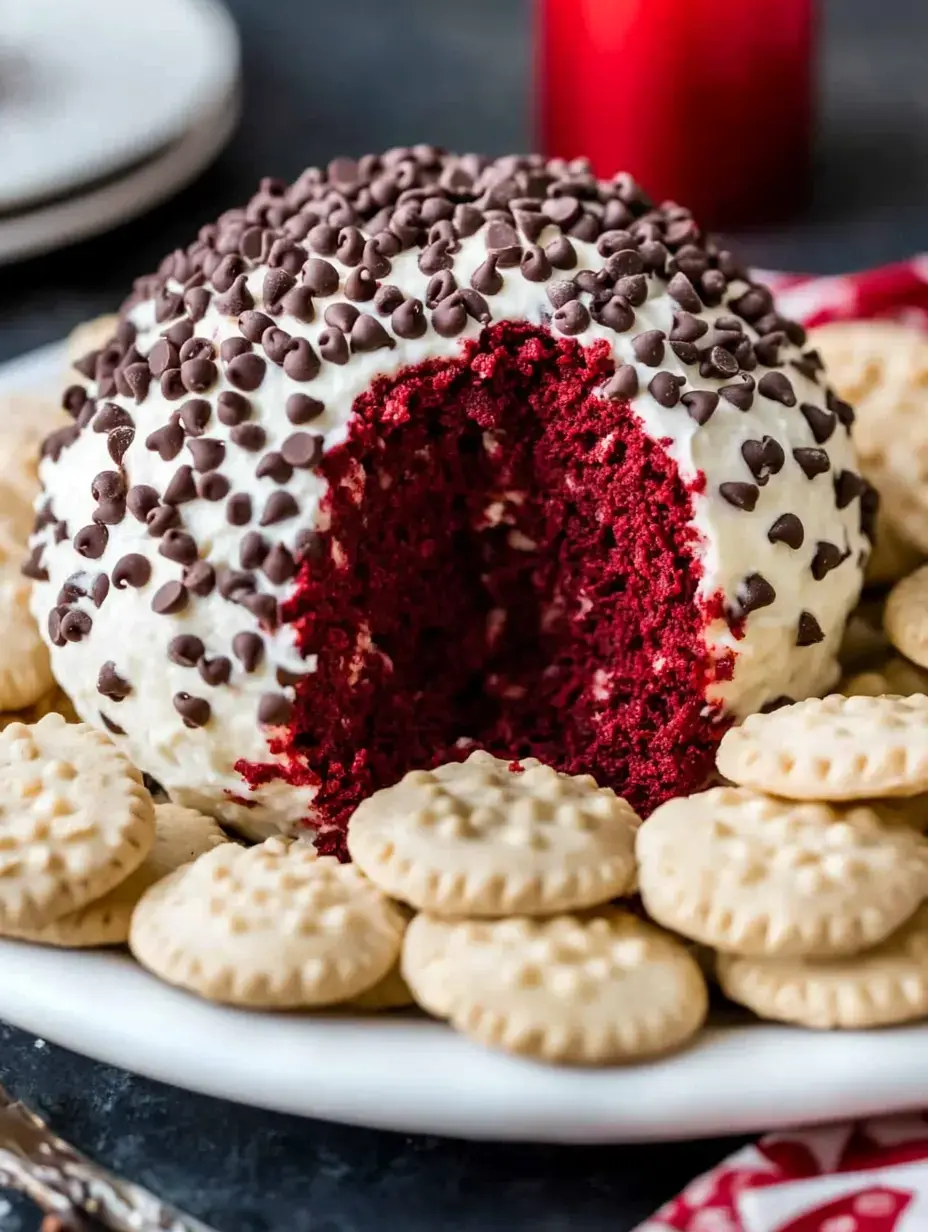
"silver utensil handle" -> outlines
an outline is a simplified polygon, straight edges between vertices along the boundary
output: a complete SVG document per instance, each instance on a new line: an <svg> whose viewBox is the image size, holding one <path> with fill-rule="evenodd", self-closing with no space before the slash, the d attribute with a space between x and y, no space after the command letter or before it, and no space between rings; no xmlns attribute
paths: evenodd
<svg viewBox="0 0 928 1232"><path fill-rule="evenodd" d="M214 1232L207 1225L164 1202L139 1185L120 1179L94 1163L53 1132L39 1116L16 1100L0 1084L0 1185L26 1193L45 1213L60 1215L64 1220L78 1212L89 1216L113 1232Z"/></svg>

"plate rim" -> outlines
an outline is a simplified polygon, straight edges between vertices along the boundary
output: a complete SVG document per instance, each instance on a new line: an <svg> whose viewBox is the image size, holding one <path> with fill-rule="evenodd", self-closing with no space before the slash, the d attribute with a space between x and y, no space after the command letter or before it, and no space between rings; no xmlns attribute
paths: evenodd
<svg viewBox="0 0 928 1232"><path fill-rule="evenodd" d="M240 77L242 53L238 28L222 0L173 0L178 4L184 4L202 28L204 46L208 46L209 57L186 93L183 108L175 104L154 124L149 123L141 133L125 134L121 140L93 150L85 150L70 169L46 173L44 180L33 178L12 191L7 186L0 195L0 212L13 220L18 214L29 215L41 211L46 202L52 207L64 196L85 196L100 180L121 178L120 173L156 158L164 148L176 146L191 129L200 127L202 117L212 112L217 99L228 95ZM120 9L118 0L104 0L111 8ZM151 7L140 3L139 8Z"/></svg>

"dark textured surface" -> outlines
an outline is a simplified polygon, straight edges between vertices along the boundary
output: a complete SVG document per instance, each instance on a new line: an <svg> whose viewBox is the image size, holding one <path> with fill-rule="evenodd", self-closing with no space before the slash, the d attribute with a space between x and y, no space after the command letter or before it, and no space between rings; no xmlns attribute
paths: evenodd
<svg viewBox="0 0 928 1232"><path fill-rule="evenodd" d="M381 1232L561 1232L625 1232L731 1146L729 1142L631 1148L541 1148L483 1145L396 1136L296 1120L218 1103L113 1071L0 1026L0 1080L40 1109L79 1147L211 1221L220 1232ZM218 164L172 203L108 236L59 254L0 271L0 359L60 336L80 320L114 307L137 274L230 203L245 199L261 173L292 175L308 162L419 139L495 153L529 146L527 0L339 0L233 0L245 38L246 119ZM928 96L923 65L928 46L928 8L923 0L834 0L827 7L821 132L812 202L805 216L780 231L739 237L749 259L769 267L833 271L893 260L928 246ZM14 1201L8 1210L0 1203L1 1232L30 1232L37 1224L25 1206Z"/></svg>

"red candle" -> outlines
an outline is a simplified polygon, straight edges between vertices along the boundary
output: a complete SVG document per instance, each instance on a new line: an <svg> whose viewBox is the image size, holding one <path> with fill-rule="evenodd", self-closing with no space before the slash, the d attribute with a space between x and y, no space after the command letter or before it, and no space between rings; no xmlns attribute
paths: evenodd
<svg viewBox="0 0 928 1232"><path fill-rule="evenodd" d="M538 0L539 118L542 148L548 156L590 158L598 175L609 178L618 170L629 170L656 200L673 199L689 207L708 226L725 226L766 221L788 213L803 197L809 162L813 88L814 0Z"/></svg>

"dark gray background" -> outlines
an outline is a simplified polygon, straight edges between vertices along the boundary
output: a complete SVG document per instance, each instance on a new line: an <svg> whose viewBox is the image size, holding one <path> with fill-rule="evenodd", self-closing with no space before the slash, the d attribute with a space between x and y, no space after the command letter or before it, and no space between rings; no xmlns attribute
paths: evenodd
<svg viewBox="0 0 928 1232"><path fill-rule="evenodd" d="M158 1189L212 1222L220 1232L440 1232L624 1232L734 1144L727 1142L632 1148L513 1147L412 1138L298 1121L191 1096L86 1061L0 1026L0 1080L49 1114L68 1137L112 1166ZM229 0L242 28L246 85L245 117L237 136L215 167L173 202L115 233L56 255L0 271L0 359L61 336L77 322L116 305L132 279L228 205L245 199L261 174L293 175L311 161L417 140L499 153L530 146L530 3L520 0ZM781 229L737 237L748 258L767 267L829 272L890 261L928 247L928 7L926 0L834 0L825 6L821 117L812 201L804 216ZM22 1203L0 1215L2 1232L34 1227Z"/></svg>

